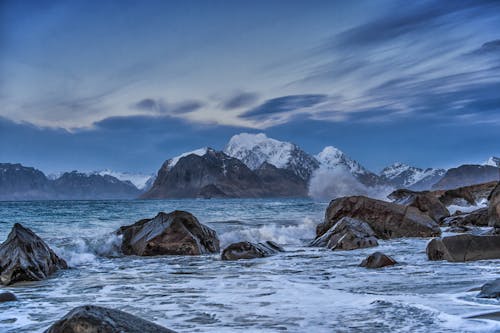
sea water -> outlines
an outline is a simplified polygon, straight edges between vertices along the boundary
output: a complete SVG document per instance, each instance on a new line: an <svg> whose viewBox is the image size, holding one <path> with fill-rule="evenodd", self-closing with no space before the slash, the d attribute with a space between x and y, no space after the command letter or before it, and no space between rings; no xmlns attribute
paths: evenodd
<svg viewBox="0 0 500 333"><path fill-rule="evenodd" d="M224 200L81 201L0 202L0 242L5 239L14 223L19 222L37 232L72 268L60 271L44 281L19 284L7 287L0 287L0 291L12 291L19 298L18 302L0 303L0 332L42 332L54 322L76 306L91 304L120 309L180 332L482 332L500 332L500 321L466 319L472 315L500 310L500 302L495 299L478 299L476 288L500 275L500 260L490 260L462 263L435 262L427 260L425 250L428 239L409 238L381 241L379 247L349 251L334 251L306 246L315 235L315 226L322 221L327 203L301 199L232 199ZM160 211L168 212L176 209L190 211L201 221L217 231L223 247L238 241L275 241L285 248L286 252L267 258L229 262L220 260L220 255L147 257L121 256L119 249L120 239L112 233L121 226L131 224L140 219L154 216ZM373 251L381 251L395 258L397 265L380 269L366 269L357 265Z"/></svg>

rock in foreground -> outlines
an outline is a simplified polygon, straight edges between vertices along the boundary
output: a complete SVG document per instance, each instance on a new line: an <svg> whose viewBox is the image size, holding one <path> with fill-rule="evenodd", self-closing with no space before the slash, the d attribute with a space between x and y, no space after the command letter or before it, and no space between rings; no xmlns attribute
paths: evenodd
<svg viewBox="0 0 500 333"><path fill-rule="evenodd" d="M395 265L397 262L392 258L380 252L375 252L362 261L360 265L361 267L372 268L382 268L382 267Z"/></svg>
<svg viewBox="0 0 500 333"><path fill-rule="evenodd" d="M59 269L63 269L67 268L66 262L57 256L42 239L29 229L24 227L17 222L13 227L6 241L0 245L0 283L7 285L22 281L38 281L46 278Z"/></svg>
<svg viewBox="0 0 500 333"><path fill-rule="evenodd" d="M496 279L483 285L480 292L477 296L477 297L482 298L500 298L500 278Z"/></svg>
<svg viewBox="0 0 500 333"><path fill-rule="evenodd" d="M124 226L119 229L118 233L123 235L122 245L121 248L123 253L127 255L152 256L157 255L198 255L219 252L219 240L215 231L200 223L195 216L187 212L181 211L174 211L169 213L160 212L157 216L151 219L143 219L130 226Z"/></svg>
<svg viewBox="0 0 500 333"><path fill-rule="evenodd" d="M327 247L333 250L350 250L378 246L378 243L373 230L366 222L348 217L342 217L337 223L321 236L315 239L311 244L311 246Z"/></svg>
<svg viewBox="0 0 500 333"><path fill-rule="evenodd" d="M75 308L58 321L51 326L45 333L136 333L146 333L150 332L167 333L176 333L166 328L140 318L122 311L96 306L87 305Z"/></svg>
<svg viewBox="0 0 500 333"><path fill-rule="evenodd" d="M429 260L446 260L452 262L460 262L489 259L500 259L500 236L482 236L467 234L463 234L441 238L434 238L428 243L426 251Z"/></svg>
<svg viewBox="0 0 500 333"><path fill-rule="evenodd" d="M437 223L426 214L414 207L409 207L397 204L374 199L362 196L352 196L339 198L332 201L327 208L324 222L318 225L316 232L318 236L322 236L343 217L352 217L367 222L373 230L378 238L386 239L402 237L432 237L441 235L441 231Z"/></svg>
<svg viewBox="0 0 500 333"><path fill-rule="evenodd" d="M245 241L231 244L223 250L221 257L222 260L230 260L249 259L267 257L275 254L279 252L285 252L280 246L275 243L271 241L267 241L264 243L251 243Z"/></svg>
<svg viewBox="0 0 500 333"><path fill-rule="evenodd" d="M0 303L4 302L15 301L17 300L17 298L13 293L9 292L0 292Z"/></svg>

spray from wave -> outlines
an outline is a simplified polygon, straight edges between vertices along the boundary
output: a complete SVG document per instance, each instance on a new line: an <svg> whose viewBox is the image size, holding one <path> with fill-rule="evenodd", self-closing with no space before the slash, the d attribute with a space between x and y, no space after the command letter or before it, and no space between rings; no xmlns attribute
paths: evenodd
<svg viewBox="0 0 500 333"><path fill-rule="evenodd" d="M315 171L312 176L309 185L309 195L313 198L319 200L329 200L345 196L362 195L383 200L387 200L387 195L391 193L394 189L387 186L374 186L370 187L363 184L355 178L352 174L345 170L341 169L330 169L320 168Z"/></svg>

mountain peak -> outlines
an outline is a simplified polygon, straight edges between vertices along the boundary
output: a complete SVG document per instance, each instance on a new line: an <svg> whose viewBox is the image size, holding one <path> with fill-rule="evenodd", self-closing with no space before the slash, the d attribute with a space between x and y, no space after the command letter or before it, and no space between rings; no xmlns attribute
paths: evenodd
<svg viewBox="0 0 500 333"><path fill-rule="evenodd" d="M177 156L172 158L167 161L168 165L168 169L172 168L178 163L181 158L188 156L192 154L199 156L203 156L209 151L210 151L214 150L208 147L204 147L195 150L183 153Z"/></svg>
<svg viewBox="0 0 500 333"><path fill-rule="evenodd" d="M485 165L493 166L498 167L500 168L500 157L497 157L493 156L489 158L484 164Z"/></svg>
<svg viewBox="0 0 500 333"><path fill-rule="evenodd" d="M369 172L356 161L352 159L339 149L335 147L331 146L326 146L320 153L315 156L319 162L322 168L329 169L336 169L340 166L354 175L365 174Z"/></svg>

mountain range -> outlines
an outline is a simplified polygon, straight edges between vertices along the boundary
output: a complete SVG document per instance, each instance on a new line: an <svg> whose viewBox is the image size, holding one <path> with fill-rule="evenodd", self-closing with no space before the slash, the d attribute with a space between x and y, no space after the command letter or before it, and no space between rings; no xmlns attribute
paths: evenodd
<svg viewBox="0 0 500 333"><path fill-rule="evenodd" d="M337 148L328 146L316 155L311 155L292 143L269 138L264 133L254 134L242 133L232 137L222 151L206 147L191 151L166 160L160 168L156 176L106 170L88 173L74 171L48 177L39 170L18 164L0 163L0 200L63 199L127 199L139 197L145 199L173 198L252 197L304 197L310 195L312 183L325 185L346 182L347 191L351 188L405 188L415 190L446 189L500 179L500 157L491 157L482 165L463 165L448 170L436 168L420 168L400 163L395 163L385 168L379 173L372 172ZM334 194L326 192L326 196Z"/></svg>

